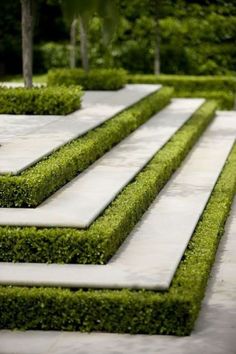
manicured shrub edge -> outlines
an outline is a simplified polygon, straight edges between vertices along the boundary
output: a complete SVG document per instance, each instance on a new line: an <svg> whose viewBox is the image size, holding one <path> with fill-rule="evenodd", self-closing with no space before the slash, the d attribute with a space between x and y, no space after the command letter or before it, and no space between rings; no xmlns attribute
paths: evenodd
<svg viewBox="0 0 236 354"><path fill-rule="evenodd" d="M50 88L46 87L38 87L30 89L20 88L10 88L0 87L0 114L7 114L20 115L24 114L29 115L66 115L75 111L81 107L81 100L83 92L80 86L67 88L63 87Z"/></svg>
<svg viewBox="0 0 236 354"><path fill-rule="evenodd" d="M135 75L128 75L128 83L136 83L159 84L166 85L174 87L176 92L181 91L186 91L190 92L195 91L230 91L234 93L236 92L236 77L230 76L200 76L178 75L144 75L139 74Z"/></svg>
<svg viewBox="0 0 236 354"><path fill-rule="evenodd" d="M106 263L115 252L156 196L160 190L168 180L174 171L178 168L182 161L214 116L216 105L215 101L208 101L197 110L192 117L155 156L142 172L138 174L134 181L130 183L105 211L87 230L65 229L58 228L48 229L5 227L0 228L0 247L1 249L0 260L5 261L71 263L91 263L102 264Z"/></svg>
<svg viewBox="0 0 236 354"><path fill-rule="evenodd" d="M127 72L123 69L92 69L88 72L78 68L72 69L55 69L49 70L48 74L47 81L48 86L63 85L63 86L80 85L86 90L117 90L123 87L127 82Z"/></svg>
<svg viewBox="0 0 236 354"><path fill-rule="evenodd" d="M177 97L200 97L205 98L210 100L214 99L218 104L218 109L225 110L230 110L234 108L236 97L236 78L232 76L197 76L175 75L143 75L139 74L135 75L128 75L128 82L133 83L161 84L171 86L175 89L174 96Z"/></svg>
<svg viewBox="0 0 236 354"><path fill-rule="evenodd" d="M224 228L236 190L236 144L231 153L203 214L174 277L172 284L167 292L120 290L83 290L75 291L67 289L39 288L0 287L0 327L12 329L16 328L27 329L59 330L101 331L123 333L133 333L189 335L192 330L199 311L209 275L215 256L218 244Z"/></svg>
<svg viewBox="0 0 236 354"><path fill-rule="evenodd" d="M169 103L173 92L172 88L163 88L158 91L146 97L133 106L119 114L92 131L64 146L34 166L24 171L18 176L0 176L0 207L35 207L86 168L123 139L157 112Z"/></svg>
<svg viewBox="0 0 236 354"><path fill-rule="evenodd" d="M210 91L191 91L193 92L185 91L180 91L176 92L175 90L174 96L180 98L182 97L187 98L191 98L189 97L196 98L204 98L210 100L214 100L217 102L219 111L220 110L231 110L234 108L236 96L232 91L212 91L208 90Z"/></svg>

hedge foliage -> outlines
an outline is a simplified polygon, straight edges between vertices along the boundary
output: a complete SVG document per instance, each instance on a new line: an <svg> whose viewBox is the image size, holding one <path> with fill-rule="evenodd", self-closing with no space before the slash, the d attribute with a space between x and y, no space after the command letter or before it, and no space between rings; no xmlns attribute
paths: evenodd
<svg viewBox="0 0 236 354"><path fill-rule="evenodd" d="M0 328L19 329L29 329L84 331L126 332L136 334L141 333L154 334L189 335L192 330L199 311L209 275L215 256L219 240L223 232L225 222L229 213L236 189L236 146L235 146L212 193L211 197L180 264L168 291L164 292L121 290L76 290L53 288L0 287Z"/></svg>
<svg viewBox="0 0 236 354"><path fill-rule="evenodd" d="M99 127L89 132L85 135L64 146L57 151L53 153L47 158L21 173L19 176L0 176L0 206L5 207L18 207L29 206L34 207L38 205L45 199L85 169L101 156L147 120L158 111L168 104L173 92L172 88L162 88L116 116L103 124Z"/></svg>
<svg viewBox="0 0 236 354"><path fill-rule="evenodd" d="M51 88L45 87L28 89L22 88L10 88L0 87L0 114L12 114L51 115L66 115L80 108L82 95L83 93L80 86L68 88L64 87Z"/></svg>
<svg viewBox="0 0 236 354"><path fill-rule="evenodd" d="M76 85L80 85L86 90L117 90L123 87L127 83L127 78L126 71L122 69L94 69L87 72L82 69L74 68L76 69L55 69L49 70L48 75L48 86L62 85L67 86Z"/></svg>
<svg viewBox="0 0 236 354"><path fill-rule="evenodd" d="M208 90L210 91L191 91L193 92L185 91L180 91L176 92L175 90L174 96L177 97L182 98L180 97L189 98L200 98L198 97L203 98L210 100L215 100L217 103L219 111L220 110L231 110L233 109L235 104L236 96L232 91L212 91Z"/></svg>
<svg viewBox="0 0 236 354"><path fill-rule="evenodd" d="M232 76L197 76L175 75L128 75L128 82L133 83L161 84L174 87L176 92L183 91L187 91L191 92L198 91L232 91L234 94L236 91L236 77Z"/></svg>
<svg viewBox="0 0 236 354"><path fill-rule="evenodd" d="M128 75L128 82L132 83L136 83L159 84L172 86L175 90L174 97L201 97L212 100L216 100L218 104L218 108L222 110L232 110L235 104L236 94L236 77L232 76L196 76L174 75Z"/></svg>
<svg viewBox="0 0 236 354"><path fill-rule="evenodd" d="M133 182L128 185L98 219L86 230L80 230L68 228L39 229L32 227L19 228L17 227L0 227L0 250L1 248L0 261L42 262L65 263L91 263L102 264L106 263L115 252L138 221L175 170L177 169L188 152L212 119L216 109L216 104L213 100L204 104L196 111L192 117L171 139L156 155L143 171L139 173Z"/></svg>

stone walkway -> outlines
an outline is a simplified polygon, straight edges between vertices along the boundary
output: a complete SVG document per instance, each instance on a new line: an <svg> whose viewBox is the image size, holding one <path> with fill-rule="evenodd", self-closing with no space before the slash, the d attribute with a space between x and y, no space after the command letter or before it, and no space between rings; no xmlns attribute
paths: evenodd
<svg viewBox="0 0 236 354"><path fill-rule="evenodd" d="M161 85L126 85L126 87L114 93L109 92L104 95L104 93L96 94L89 93L85 100L85 107L67 116L62 116L61 118L47 124L5 143L0 141L0 174L11 174L15 175L34 164L60 147L84 134L100 125L117 114L131 106L150 94L160 89ZM91 104L88 104L89 98L93 98Z"/></svg>
<svg viewBox="0 0 236 354"><path fill-rule="evenodd" d="M222 113L218 115L200 139L180 169L163 189L153 204L136 227L123 244L119 251L107 265L71 265L12 263L0 263L0 284L35 286L49 286L97 288L139 288L165 290L169 288L170 284L198 221L204 209L236 137L236 119L232 116L226 116ZM4 208L4 211L9 212L9 218L0 209L0 217L9 224L14 217L13 209ZM100 196L93 193L94 199L92 206ZM68 205L63 213L73 212ZM95 173L93 185L97 187ZM104 174L104 187L108 186ZM81 207L86 204L84 200L80 201ZM66 197L67 202L74 207L72 202ZM60 219L64 216L57 213L56 216ZM30 216L30 221L34 224L34 218ZM99 192L103 192L103 188L98 188ZM75 199L77 198L76 191L74 191ZM78 211L78 219L80 215Z"/></svg>
<svg viewBox="0 0 236 354"><path fill-rule="evenodd" d="M205 298L203 302L201 311L194 330L191 336L187 337L181 337L154 335L155 336L139 335L125 335L119 334L97 333L86 334L73 332L53 332L31 331L25 332L0 330L0 354L110 354L197 354L201 353L208 354L236 354L236 338L235 334L236 324L236 279L235 275L236 259L236 200L235 200L232 212L227 224L226 230L219 247L216 260L208 286Z"/></svg>
<svg viewBox="0 0 236 354"><path fill-rule="evenodd" d="M0 225L60 227L72 227L83 228L88 227L116 196L136 175L148 162L154 155L191 116L205 101L201 99L175 99L172 103L141 126L134 132L107 153L89 168L61 189L35 209L23 208L0 208Z"/></svg>

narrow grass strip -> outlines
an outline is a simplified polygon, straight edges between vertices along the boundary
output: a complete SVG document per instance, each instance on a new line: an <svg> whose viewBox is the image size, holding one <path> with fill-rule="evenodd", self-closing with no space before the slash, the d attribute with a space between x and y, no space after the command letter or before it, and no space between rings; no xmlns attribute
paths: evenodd
<svg viewBox="0 0 236 354"><path fill-rule="evenodd" d="M34 166L28 169L18 176L0 176L0 207L35 207L78 174L84 170L95 161L116 144L126 137L138 127L167 105L171 98L173 91L171 88L163 88L145 98L130 108L121 113L85 135L64 146Z"/></svg>
<svg viewBox="0 0 236 354"><path fill-rule="evenodd" d="M215 101L208 101L199 108L190 119L172 138L155 156L142 172L137 175L133 182L128 185L98 219L87 230L65 229L56 228L54 229L47 229L7 227L0 227L0 246L1 252L0 257L0 261L42 262L63 263L80 263L85 264L89 263L102 264L106 263L115 252L155 198L158 193L173 173L179 166L189 151L213 118L215 113L216 105Z"/></svg>
<svg viewBox="0 0 236 354"><path fill-rule="evenodd" d="M232 204L236 189L236 145L235 145L218 181L176 273L171 286L167 292L158 292L122 290L118 291L104 290L83 290L75 291L67 289L0 287L0 328L40 329L47 330L100 331L124 333L133 333L189 335L192 330L199 311L209 275L215 256L219 241Z"/></svg>

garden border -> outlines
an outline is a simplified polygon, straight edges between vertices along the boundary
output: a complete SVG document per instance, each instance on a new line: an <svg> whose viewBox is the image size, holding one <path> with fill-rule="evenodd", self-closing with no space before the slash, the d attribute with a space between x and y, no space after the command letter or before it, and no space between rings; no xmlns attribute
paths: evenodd
<svg viewBox="0 0 236 354"><path fill-rule="evenodd" d="M168 292L164 292L121 290L83 290L75 291L71 289L8 287L0 287L0 318L1 328L9 328L54 330L107 331L105 332L133 333L189 335L193 327L198 314L211 268L213 264L218 244L224 228L225 223L230 211L236 189L236 144L231 152L215 187L210 199L179 266Z"/></svg>

